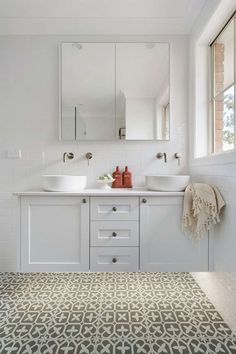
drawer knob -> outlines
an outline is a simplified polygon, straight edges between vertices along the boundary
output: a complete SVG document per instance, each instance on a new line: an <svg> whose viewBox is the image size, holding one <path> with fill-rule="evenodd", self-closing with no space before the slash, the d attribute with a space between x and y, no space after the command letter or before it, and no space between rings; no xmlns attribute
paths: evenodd
<svg viewBox="0 0 236 354"><path fill-rule="evenodd" d="M112 263L116 263L117 261L116 257L115 259L114 257L112 260Z"/></svg>
<svg viewBox="0 0 236 354"><path fill-rule="evenodd" d="M144 197L142 200L143 203L147 203L147 201Z"/></svg>
<svg viewBox="0 0 236 354"><path fill-rule="evenodd" d="M111 209L115 212L118 210L116 209L118 208L114 207Z"/></svg>
<svg viewBox="0 0 236 354"><path fill-rule="evenodd" d="M84 197L82 200L82 203L87 203L87 201Z"/></svg>
<svg viewBox="0 0 236 354"><path fill-rule="evenodd" d="M116 237L117 235L116 231L115 233L114 231L112 234L113 237Z"/></svg>

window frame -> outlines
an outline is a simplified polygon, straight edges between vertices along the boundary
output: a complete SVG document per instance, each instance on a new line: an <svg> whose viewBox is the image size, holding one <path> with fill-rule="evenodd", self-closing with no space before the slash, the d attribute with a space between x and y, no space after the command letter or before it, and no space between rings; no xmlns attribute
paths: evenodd
<svg viewBox="0 0 236 354"><path fill-rule="evenodd" d="M234 152L236 151L236 101L235 97L236 91L236 12L235 10L231 16L230 16L214 38L209 44L210 56L210 65L209 76L210 86L209 84L210 90L209 95L210 101L209 99L210 104L209 111L210 115L209 124L209 155L211 156L218 155L222 155ZM219 151L215 151L215 101L216 97L222 94L232 87L234 87L234 147L231 149ZM215 72L214 70L215 66L215 49L214 44L220 36L227 28L227 27L233 20L234 30L234 71L233 82L219 93L215 94Z"/></svg>

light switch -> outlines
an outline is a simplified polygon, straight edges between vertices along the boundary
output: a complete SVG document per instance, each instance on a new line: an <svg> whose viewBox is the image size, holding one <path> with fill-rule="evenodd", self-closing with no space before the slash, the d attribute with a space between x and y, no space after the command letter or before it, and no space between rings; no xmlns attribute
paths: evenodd
<svg viewBox="0 0 236 354"><path fill-rule="evenodd" d="M22 154L21 149L15 148L11 148L7 150L7 158L10 159L20 159L22 158Z"/></svg>

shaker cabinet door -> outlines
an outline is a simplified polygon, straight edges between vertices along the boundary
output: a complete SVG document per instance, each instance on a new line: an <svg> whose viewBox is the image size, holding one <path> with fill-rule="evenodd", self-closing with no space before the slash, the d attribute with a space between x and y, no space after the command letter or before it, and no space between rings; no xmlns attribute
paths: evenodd
<svg viewBox="0 0 236 354"><path fill-rule="evenodd" d="M44 196L40 197L35 197L21 197L21 245L20 270L24 272L33 271L39 272L58 271L89 271L89 199L85 200L81 197L48 197Z"/></svg>
<svg viewBox="0 0 236 354"><path fill-rule="evenodd" d="M208 271L208 236L194 244L181 230L181 223L183 204L183 197L145 197L140 199L140 271L180 272L185 271L189 272L200 271Z"/></svg>

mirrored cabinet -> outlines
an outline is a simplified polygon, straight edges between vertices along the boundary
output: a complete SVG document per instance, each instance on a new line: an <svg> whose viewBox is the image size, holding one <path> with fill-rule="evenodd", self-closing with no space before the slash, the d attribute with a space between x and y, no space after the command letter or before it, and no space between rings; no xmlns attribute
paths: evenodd
<svg viewBox="0 0 236 354"><path fill-rule="evenodd" d="M66 140L169 140L170 130L169 125L170 113L170 74L169 43L70 43L61 43L61 87L60 91L61 109L61 139Z"/></svg>

